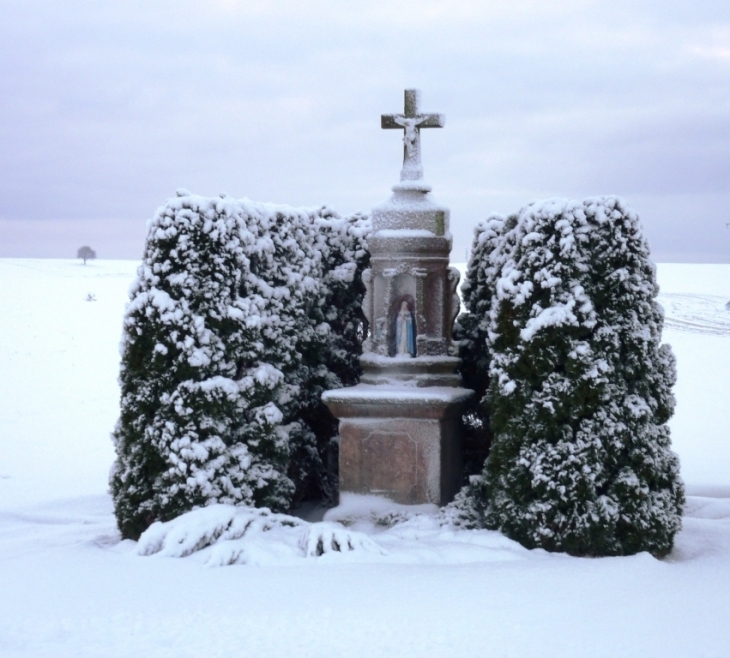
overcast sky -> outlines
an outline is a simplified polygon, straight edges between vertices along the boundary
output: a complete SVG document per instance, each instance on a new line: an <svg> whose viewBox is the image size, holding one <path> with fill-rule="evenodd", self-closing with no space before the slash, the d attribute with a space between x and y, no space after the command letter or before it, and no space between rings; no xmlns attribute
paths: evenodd
<svg viewBox="0 0 730 658"><path fill-rule="evenodd" d="M81 244L91 244L102 258L140 258L147 220L179 186L210 197L224 191L232 196L295 205L329 204L341 213L366 210L388 197L401 169L402 146L398 132L380 129L380 114L403 111L403 89L421 88L424 109L446 114L445 129L422 131L423 168L436 200L450 207L455 261L464 261L475 223L492 211L510 213L534 199L618 194L640 213L656 261L730 262L730 64L730 4L729 0L493 1L208 0L201 2L142 0L3 0L0 36L0 256L73 257Z"/></svg>

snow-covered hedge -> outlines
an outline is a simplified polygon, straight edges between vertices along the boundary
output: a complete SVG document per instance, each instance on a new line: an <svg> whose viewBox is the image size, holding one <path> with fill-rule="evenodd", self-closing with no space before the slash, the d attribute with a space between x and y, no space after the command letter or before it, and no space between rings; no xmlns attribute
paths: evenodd
<svg viewBox="0 0 730 658"><path fill-rule="evenodd" d="M527 545L582 555L622 555L647 550L658 556L668 553L678 530L684 497L677 456L671 451L668 422L674 407L675 362L669 345L660 345L663 319L655 273L637 215L616 197L599 197L580 202L558 199L531 204L509 218L492 217L477 228L474 253L463 288L468 315L461 321L467 382L483 394L478 411L481 419L491 424L492 446L483 472L459 498L464 518L473 520L478 509L484 523Z"/></svg>
<svg viewBox="0 0 730 658"><path fill-rule="evenodd" d="M144 256L125 316L122 346L121 415L113 435L117 456L110 478L118 523L123 536L137 538L152 522L169 520L198 506L220 503L286 509L297 491L303 496L318 488L325 496L332 485L321 457L337 426L319 399L322 390L355 383L359 375L357 360L362 334L358 272L366 265L368 218L358 216L342 219L328 208L296 209L227 198L208 199L182 191L159 210L150 224ZM298 455L293 468L291 454Z"/></svg>

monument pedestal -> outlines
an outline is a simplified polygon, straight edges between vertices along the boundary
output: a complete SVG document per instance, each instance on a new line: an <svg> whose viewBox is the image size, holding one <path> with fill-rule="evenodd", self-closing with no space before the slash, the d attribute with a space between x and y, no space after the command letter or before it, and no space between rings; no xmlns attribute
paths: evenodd
<svg viewBox="0 0 730 658"><path fill-rule="evenodd" d="M402 504L432 503L441 506L451 501L462 485L461 416L463 405L474 393L470 389L432 386L427 387L360 384L354 387L329 391L324 394L323 399L335 416L340 419L340 490L354 493L380 495Z"/></svg>

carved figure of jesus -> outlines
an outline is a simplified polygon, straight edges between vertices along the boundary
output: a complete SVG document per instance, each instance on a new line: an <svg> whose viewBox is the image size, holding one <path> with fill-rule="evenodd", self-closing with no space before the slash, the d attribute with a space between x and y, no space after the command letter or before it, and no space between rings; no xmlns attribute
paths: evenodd
<svg viewBox="0 0 730 658"><path fill-rule="evenodd" d="M396 319L396 356L402 356L404 355L415 356L415 335L413 318L406 301L403 301Z"/></svg>
<svg viewBox="0 0 730 658"><path fill-rule="evenodd" d="M416 158L419 154L417 151L418 146L417 141L419 136L417 130L417 126L416 119L410 118L402 119L404 131L405 160Z"/></svg>
<svg viewBox="0 0 730 658"><path fill-rule="evenodd" d="M419 108L420 100L420 91L413 89L405 90L404 114L389 114L381 116L381 127L385 129L404 129L404 160L401 175L401 181L418 180L423 179L423 170L421 162L420 143L420 129L425 128L442 128L445 120L443 114L429 113L421 113Z"/></svg>

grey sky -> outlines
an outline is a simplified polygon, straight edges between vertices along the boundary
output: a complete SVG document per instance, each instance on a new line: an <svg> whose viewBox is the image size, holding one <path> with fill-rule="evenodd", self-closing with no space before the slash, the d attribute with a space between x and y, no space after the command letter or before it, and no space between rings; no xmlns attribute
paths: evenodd
<svg viewBox="0 0 730 658"><path fill-rule="evenodd" d="M270 0L144 1L4 1L0 37L0 256L72 257L80 244L90 243L102 257L139 258L147 219L179 186L207 196L224 191L233 196L296 205L329 204L342 213L369 208L386 198L397 179L403 151L396 132L379 129L379 114L402 110L404 87L422 88L424 110L445 113L446 128L423 133L424 170L437 200L451 207L455 260L463 260L475 223L491 211L510 212L538 197L620 194L640 213L657 261L730 262L730 104L730 3L675 0L441 2L393 0L346 1Z"/></svg>

